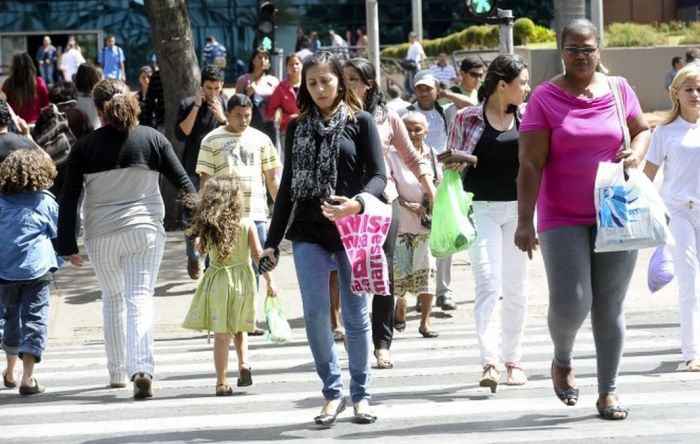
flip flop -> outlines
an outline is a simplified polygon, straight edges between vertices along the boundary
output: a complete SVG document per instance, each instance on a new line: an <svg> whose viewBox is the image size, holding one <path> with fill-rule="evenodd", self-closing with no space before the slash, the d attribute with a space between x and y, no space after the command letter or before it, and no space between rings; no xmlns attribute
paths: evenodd
<svg viewBox="0 0 700 444"><path fill-rule="evenodd" d="M439 335L439 333L435 331L429 329L425 330L419 328L419 333L425 338L437 338Z"/></svg>

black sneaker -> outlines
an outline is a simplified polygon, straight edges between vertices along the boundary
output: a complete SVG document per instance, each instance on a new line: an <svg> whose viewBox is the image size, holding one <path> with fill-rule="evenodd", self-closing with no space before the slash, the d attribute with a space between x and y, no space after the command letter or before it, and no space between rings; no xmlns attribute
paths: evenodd
<svg viewBox="0 0 700 444"><path fill-rule="evenodd" d="M153 397L152 384L152 378L150 374L141 372L134 374L132 378L133 382L133 395L134 399L143 399Z"/></svg>
<svg viewBox="0 0 700 444"><path fill-rule="evenodd" d="M456 305L452 299L451 296L441 296L437 298L436 305L442 309L444 311L449 311L454 310L456 309Z"/></svg>

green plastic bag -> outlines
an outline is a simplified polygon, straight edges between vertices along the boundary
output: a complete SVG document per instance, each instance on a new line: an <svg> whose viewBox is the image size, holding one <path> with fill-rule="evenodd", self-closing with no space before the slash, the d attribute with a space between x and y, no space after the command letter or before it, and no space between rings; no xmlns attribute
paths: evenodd
<svg viewBox="0 0 700 444"><path fill-rule="evenodd" d="M474 242L476 238L476 231L471 219L471 207L473 194L464 191L459 173L450 169L446 169L443 174L443 180L436 190L436 195L432 213L432 226L429 241L431 252L437 258L449 256L455 253L469 248Z"/></svg>
<svg viewBox="0 0 700 444"><path fill-rule="evenodd" d="M277 343L285 343L291 339L291 329L289 324L286 319L282 306L280 305L277 297L273 297L268 294L265 300L264 309L266 320L268 328L267 337L270 341Z"/></svg>

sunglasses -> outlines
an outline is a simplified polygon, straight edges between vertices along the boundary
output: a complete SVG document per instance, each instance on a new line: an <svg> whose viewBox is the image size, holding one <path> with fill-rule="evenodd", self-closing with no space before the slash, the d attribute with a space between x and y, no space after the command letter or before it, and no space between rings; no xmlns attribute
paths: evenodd
<svg viewBox="0 0 700 444"><path fill-rule="evenodd" d="M583 54L587 56L589 56L596 52L599 49L596 47L573 47L569 46L571 47L564 47L564 50L570 54L574 55Z"/></svg>
<svg viewBox="0 0 700 444"><path fill-rule="evenodd" d="M479 72L475 72L469 71L468 73L472 78L476 79L480 79L482 78L484 74Z"/></svg>

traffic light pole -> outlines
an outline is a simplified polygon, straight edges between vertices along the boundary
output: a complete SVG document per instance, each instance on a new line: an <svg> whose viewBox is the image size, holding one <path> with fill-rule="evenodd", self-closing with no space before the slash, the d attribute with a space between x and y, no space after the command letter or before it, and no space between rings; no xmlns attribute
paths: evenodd
<svg viewBox="0 0 700 444"><path fill-rule="evenodd" d="M368 45L368 56L371 63L375 68L378 77L375 81L379 82L380 67L379 46L379 33L378 10L378 4L377 0L366 0L366 16Z"/></svg>
<svg viewBox="0 0 700 444"><path fill-rule="evenodd" d="M514 48L513 37L513 25L514 19L512 10L504 10L498 9L498 18L497 18L499 26L499 54L506 54L511 55L514 53L513 46Z"/></svg>

